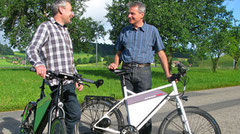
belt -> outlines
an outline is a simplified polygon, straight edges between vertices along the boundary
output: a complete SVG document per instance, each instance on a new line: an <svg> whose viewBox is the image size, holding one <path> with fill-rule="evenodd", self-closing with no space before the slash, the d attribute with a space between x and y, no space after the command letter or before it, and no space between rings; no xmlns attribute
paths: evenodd
<svg viewBox="0 0 240 134"><path fill-rule="evenodd" d="M142 68L143 67L150 66L150 63L139 64L137 63L123 63L123 66L132 67L137 67Z"/></svg>

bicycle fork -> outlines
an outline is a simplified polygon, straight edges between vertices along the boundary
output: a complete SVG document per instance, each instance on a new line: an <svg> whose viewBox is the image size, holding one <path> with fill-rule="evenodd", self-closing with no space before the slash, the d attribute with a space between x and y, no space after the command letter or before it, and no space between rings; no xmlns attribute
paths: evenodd
<svg viewBox="0 0 240 134"><path fill-rule="evenodd" d="M178 110L178 114L180 115L183 125L184 130L188 133L186 134L192 134L188 120L186 114L183 104L179 96L177 94L176 99L176 106ZM178 94L178 91L175 89L177 89L176 84L173 84L173 88L175 93Z"/></svg>

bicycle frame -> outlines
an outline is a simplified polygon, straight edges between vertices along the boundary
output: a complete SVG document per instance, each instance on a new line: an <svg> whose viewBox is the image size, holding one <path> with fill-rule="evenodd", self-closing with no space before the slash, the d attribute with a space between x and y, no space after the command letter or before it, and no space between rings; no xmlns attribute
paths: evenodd
<svg viewBox="0 0 240 134"><path fill-rule="evenodd" d="M176 107L181 109L182 116L182 121L184 125L185 130L190 134L191 134L190 126L189 125L183 105L181 99L180 99L178 90L175 81L173 81L169 84L163 85L153 89L138 93L135 93L127 89L127 88L124 82L123 84L123 88L124 98L121 100L115 105L101 118L93 125L93 128L106 131L113 133L120 134L120 131L109 128L105 128L97 126L98 123L105 118L109 118L108 117L112 111L123 103L125 103L127 112L128 121L129 125L131 125L137 128L137 130L140 130L147 122L149 120L158 112L167 101L173 97L176 98ZM168 94L160 89L164 89L167 88L169 87L173 87L173 91L169 94Z"/></svg>
<svg viewBox="0 0 240 134"><path fill-rule="evenodd" d="M58 105L54 105L52 104L53 98L52 100L51 94L49 94L45 96L44 89L45 89L44 86L45 83L43 79L43 83L41 87L40 86L41 90L40 98L36 101L38 102L32 102L34 101L29 102L25 109L23 113L23 122L27 117L27 112L30 110L28 109L33 109L34 115L33 128L34 133L43 133L41 132L45 129L47 122L48 124L48 133L50 133L51 124L51 120L53 116L54 109L58 109L56 110L57 112L59 108L62 112L63 113L62 118L65 118L65 113L63 109L63 103L61 102L59 96L57 102ZM59 92L61 92L62 85L61 83L57 89L59 89L58 94L59 95L63 94ZM52 93L55 92L54 90ZM33 108L35 108L34 110ZM59 116L58 114L57 116Z"/></svg>

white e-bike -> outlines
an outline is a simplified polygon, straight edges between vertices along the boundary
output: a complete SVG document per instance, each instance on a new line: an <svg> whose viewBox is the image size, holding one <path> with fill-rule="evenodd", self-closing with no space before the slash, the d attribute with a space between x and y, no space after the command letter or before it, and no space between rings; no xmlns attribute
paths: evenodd
<svg viewBox="0 0 240 134"><path fill-rule="evenodd" d="M86 134L95 133L100 134L104 133L127 134L138 134L138 132L162 107L168 101L174 102L176 105L176 109L169 113L164 119L159 127L158 134L221 134L221 131L217 122L211 115L197 107L191 106L184 107L182 101L186 101L188 100L187 96L184 96L184 92L186 88L186 85L188 80L186 74L187 70L182 65L178 65L178 73L172 76L172 83L139 93L135 93L127 89L125 84L125 80L124 75L132 72L128 70L115 70L112 72L122 77L124 98L119 101L115 100L114 97L98 96L85 96L85 101L81 104L82 108L82 112L80 124L79 129L80 133ZM177 86L175 81L176 79L184 84L183 92L179 93ZM173 91L169 94L161 90L172 86Z"/></svg>

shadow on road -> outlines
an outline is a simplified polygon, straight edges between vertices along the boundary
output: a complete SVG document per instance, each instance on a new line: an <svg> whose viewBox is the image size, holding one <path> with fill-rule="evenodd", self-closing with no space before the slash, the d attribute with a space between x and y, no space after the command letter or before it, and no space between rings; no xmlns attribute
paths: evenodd
<svg viewBox="0 0 240 134"><path fill-rule="evenodd" d="M11 117L5 117L1 119L4 121L0 122L0 134L4 134L5 132L8 133L16 134L20 133L19 129L20 121L17 120Z"/></svg>

